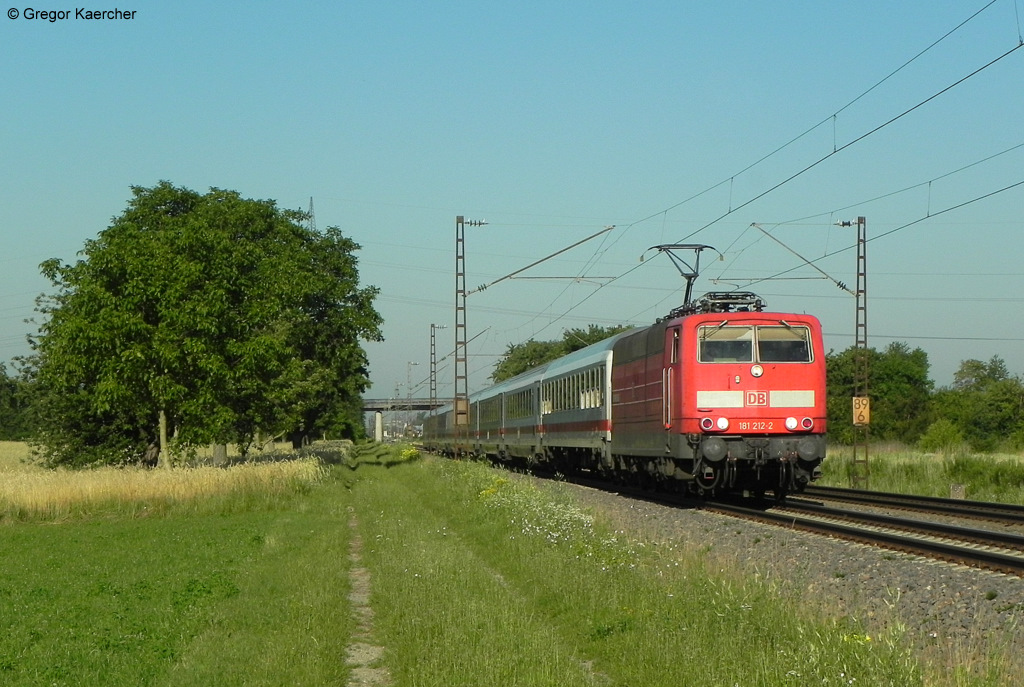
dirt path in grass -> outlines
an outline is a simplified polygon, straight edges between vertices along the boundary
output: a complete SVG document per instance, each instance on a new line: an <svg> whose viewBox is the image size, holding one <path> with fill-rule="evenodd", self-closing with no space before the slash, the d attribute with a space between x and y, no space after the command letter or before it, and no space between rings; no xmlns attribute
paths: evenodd
<svg viewBox="0 0 1024 687"><path fill-rule="evenodd" d="M348 683L348 687L377 686L391 685L391 677L387 668L379 665L385 648L373 643L373 610L370 604L371 578L369 570L362 566L361 552L363 544L358 532L358 523L353 509L349 508L350 517L349 524L352 534L349 556L351 562L350 579L351 589L349 598L356 623L356 627L352 640L346 651L346 663L353 669Z"/></svg>

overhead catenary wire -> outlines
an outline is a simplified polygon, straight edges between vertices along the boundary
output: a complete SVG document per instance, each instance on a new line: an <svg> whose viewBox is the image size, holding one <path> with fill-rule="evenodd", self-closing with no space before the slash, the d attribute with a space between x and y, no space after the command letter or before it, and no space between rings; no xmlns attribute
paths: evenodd
<svg viewBox="0 0 1024 687"><path fill-rule="evenodd" d="M858 294L850 289L843 283L835 279L830 275L794 250L767 231L757 223L753 223L751 226L755 227L761 231L764 235L771 239L791 253L819 272L825 278L831 281L841 289L855 296Z"/></svg>
<svg viewBox="0 0 1024 687"><path fill-rule="evenodd" d="M833 123L833 154L842 150L836 148L834 127L837 116L886 82L974 19L999 0L990 0L989 2L881 79L827 117L728 177L668 207L626 225L625 230L676 209L727 183L731 185L736 177L745 173L794 144L830 121ZM715 220L716 222L739 208L732 208L731 191L730 192L729 212ZM678 241L682 242L692 237L692 234ZM892 122L887 122L884 126Z"/></svg>
<svg viewBox="0 0 1024 687"><path fill-rule="evenodd" d="M1013 47L921 101L841 146L833 145L833 151L812 162L800 170L751 198L734 207L730 199L728 211L678 240L679 244L685 242L739 210L764 197L811 170L835 155L859 143L903 118L999 62L1023 47L1023 42ZM995 0L989 2L931 44L825 119L729 177L660 211L653 213L626 225L614 241L620 240L632 227L669 212L733 180L737 176L749 170L802 138L845 110L947 38L994 4ZM639 266L634 266L606 284L601 285L589 295L570 307L567 311L550 322L549 326L582 305L602 288L626 276L636 270Z"/></svg>
<svg viewBox="0 0 1024 687"><path fill-rule="evenodd" d="M894 123L1000 61L1020 49L1024 44L1018 44L992 60L918 103L829 153L814 161L800 170L746 201L738 206L727 211L690 234L680 239L680 243L686 241L728 216L778 189L804 174L835 155L852 146Z"/></svg>
<svg viewBox="0 0 1024 687"><path fill-rule="evenodd" d="M933 213L928 214L905 224L867 239L867 243L875 241L949 212L953 211L1024 185L1024 179L994 191L984 194ZM805 262L812 264L855 248L857 244L852 244ZM798 265L770 276L749 282L747 286L775 279L803 267L803 265Z"/></svg>
<svg viewBox="0 0 1024 687"><path fill-rule="evenodd" d="M1020 143L950 171L920 182L892 191L825 212L821 212L777 223L781 225L788 225L827 215L832 215L892 197L912 190L931 185L935 182L967 170L1024 147L1024 143Z"/></svg>
<svg viewBox="0 0 1024 687"><path fill-rule="evenodd" d="M608 225L601 230L593 234L532 263L524 267L503 276L493 281L468 292L467 295L483 291L488 288L528 270L597 237L607 233L615 229L615 225Z"/></svg>

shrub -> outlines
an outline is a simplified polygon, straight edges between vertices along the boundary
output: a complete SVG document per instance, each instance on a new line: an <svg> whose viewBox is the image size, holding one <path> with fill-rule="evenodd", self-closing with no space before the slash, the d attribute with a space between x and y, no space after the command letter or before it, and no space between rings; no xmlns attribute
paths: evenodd
<svg viewBox="0 0 1024 687"><path fill-rule="evenodd" d="M938 452L949 454L962 445L964 438L959 429L949 420L945 418L941 418L929 426L919 441L919 448L926 452Z"/></svg>

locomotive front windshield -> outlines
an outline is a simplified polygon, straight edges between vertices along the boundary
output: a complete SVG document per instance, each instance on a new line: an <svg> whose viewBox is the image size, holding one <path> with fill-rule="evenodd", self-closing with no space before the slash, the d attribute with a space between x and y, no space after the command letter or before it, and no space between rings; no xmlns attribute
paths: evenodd
<svg viewBox="0 0 1024 687"><path fill-rule="evenodd" d="M805 326L793 326L781 321L779 326L731 326L724 323L718 325L702 326L698 328L698 361L703 362L756 362L769 363L792 362L811 362L812 358L809 329Z"/></svg>

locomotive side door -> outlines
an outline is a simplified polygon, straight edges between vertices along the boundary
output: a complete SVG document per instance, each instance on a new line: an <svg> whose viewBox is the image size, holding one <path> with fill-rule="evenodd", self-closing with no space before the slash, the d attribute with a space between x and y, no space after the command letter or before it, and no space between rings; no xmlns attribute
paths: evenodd
<svg viewBox="0 0 1024 687"><path fill-rule="evenodd" d="M682 377L681 372L681 327L677 325L665 329L665 340L663 366L662 413L662 424L667 433L671 433L678 423L679 419Z"/></svg>

